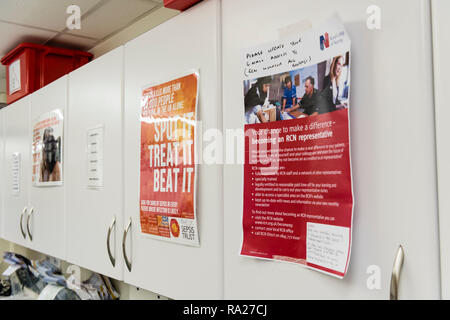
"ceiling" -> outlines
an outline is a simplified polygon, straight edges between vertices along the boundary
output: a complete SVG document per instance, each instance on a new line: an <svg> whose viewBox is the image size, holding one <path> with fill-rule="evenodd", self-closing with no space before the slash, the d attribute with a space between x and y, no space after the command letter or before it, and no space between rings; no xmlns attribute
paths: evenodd
<svg viewBox="0 0 450 320"><path fill-rule="evenodd" d="M144 16L162 7L164 0L0 0L0 58L22 42L30 42L53 46L59 46L72 49L88 50L130 25ZM79 5L81 13L81 30L69 30L66 26L66 20L72 13L66 13L67 7L73 4ZM5 77L5 68L0 66L0 79Z"/></svg>

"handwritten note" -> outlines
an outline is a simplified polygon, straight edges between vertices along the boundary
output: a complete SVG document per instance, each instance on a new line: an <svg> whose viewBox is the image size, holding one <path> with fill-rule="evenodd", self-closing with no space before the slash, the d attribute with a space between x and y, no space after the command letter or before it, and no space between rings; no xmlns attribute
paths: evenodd
<svg viewBox="0 0 450 320"><path fill-rule="evenodd" d="M344 52L348 51L348 47L349 39L339 18L334 16L318 28L312 29L305 32L300 36L297 33L264 45L258 46L243 50L244 70L244 79L255 79L263 76L280 73L294 69L299 69L329 59L330 56L335 56ZM325 35L327 40L326 46L321 42Z"/></svg>
<svg viewBox="0 0 450 320"><path fill-rule="evenodd" d="M307 262L337 271L344 273L346 265L349 247L349 228L315 223L307 223Z"/></svg>

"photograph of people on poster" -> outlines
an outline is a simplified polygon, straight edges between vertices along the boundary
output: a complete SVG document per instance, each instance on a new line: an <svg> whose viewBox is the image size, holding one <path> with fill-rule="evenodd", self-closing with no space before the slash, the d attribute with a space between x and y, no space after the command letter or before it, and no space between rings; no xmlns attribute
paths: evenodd
<svg viewBox="0 0 450 320"><path fill-rule="evenodd" d="M350 69L350 53L346 52L333 58L314 65L286 72L244 81L245 124L251 124L296 119L331 112L349 107Z"/></svg>
<svg viewBox="0 0 450 320"><path fill-rule="evenodd" d="M33 137L32 154L33 166L32 170L33 178L33 182L35 186L62 185L62 155L63 117L60 110L54 110L54 111L44 114L36 120L33 129Z"/></svg>

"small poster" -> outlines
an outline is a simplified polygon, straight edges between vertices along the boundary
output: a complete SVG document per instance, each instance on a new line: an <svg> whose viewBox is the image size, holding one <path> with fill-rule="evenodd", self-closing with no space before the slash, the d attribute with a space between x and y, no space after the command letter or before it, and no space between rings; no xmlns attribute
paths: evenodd
<svg viewBox="0 0 450 320"><path fill-rule="evenodd" d="M243 104L245 139L243 232L242 255L294 263L338 277L343 278L347 272L351 246L353 203L349 130L350 88L350 39L340 20L336 15L317 28L276 41L245 50L243 72Z"/></svg>
<svg viewBox="0 0 450 320"><path fill-rule="evenodd" d="M9 93L10 95L20 90L21 88L21 72L20 63L21 63L20 59L19 59L10 64L10 65L8 69L9 79Z"/></svg>
<svg viewBox="0 0 450 320"><path fill-rule="evenodd" d="M63 113L59 108L50 112L43 114L33 122L32 164L32 184L37 187L62 185L63 179L63 159L62 155L63 149Z"/></svg>
<svg viewBox="0 0 450 320"><path fill-rule="evenodd" d="M12 167L11 166L12 174L12 178L11 193L14 197L20 194L20 182L21 176L20 178L21 164L21 154L17 152L16 152L12 154L12 163L11 161Z"/></svg>
<svg viewBox="0 0 450 320"><path fill-rule="evenodd" d="M88 130L87 137L87 184L89 188L97 188L103 186L103 130L104 132L103 126L98 126L98 127Z"/></svg>
<svg viewBox="0 0 450 320"><path fill-rule="evenodd" d="M196 207L196 180L197 176L196 167L195 141L199 78L198 72L193 72L167 82L146 87L142 90L141 111L140 190L140 227L141 233L150 237L192 246L199 246Z"/></svg>

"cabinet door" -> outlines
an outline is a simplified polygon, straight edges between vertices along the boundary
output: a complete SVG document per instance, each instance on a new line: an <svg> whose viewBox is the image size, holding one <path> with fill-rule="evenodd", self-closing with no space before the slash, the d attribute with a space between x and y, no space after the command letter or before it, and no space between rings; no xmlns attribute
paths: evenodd
<svg viewBox="0 0 450 320"><path fill-rule="evenodd" d="M5 150L4 167L5 179L1 179L4 190L4 200L3 235L6 240L26 246L30 245L26 238L26 220L28 205L29 186L31 179L31 166L30 155L31 151L30 136L30 97L28 96L2 109L4 124Z"/></svg>
<svg viewBox="0 0 450 320"><path fill-rule="evenodd" d="M31 176L27 178L31 185L30 190L29 205L33 212L29 219L29 223L31 248L46 254L59 258L64 259L65 239L65 226L64 221L65 217L64 208L65 193L64 168L67 159L68 141L63 131L62 142L62 148L61 157L63 158L61 172L63 184L56 186L36 186L31 183ZM64 117L63 126L65 132L67 129L67 115L66 111L67 97L67 77L66 75L32 94L31 97L30 128L33 128L35 121L39 119L43 114L59 109ZM32 141L32 133L30 133L28 147L31 151Z"/></svg>
<svg viewBox="0 0 450 320"><path fill-rule="evenodd" d="M450 236L449 232L450 224L450 200L448 196L450 189L450 147L448 143L448 139L450 132L450 128L447 120L450 115L448 104L450 97L450 92L448 89L447 73L450 72L450 62L448 58L450 53L450 44L447 39L450 31L450 19L448 19L448 13L450 9L450 2L445 0L432 0L433 44L433 56L435 96L436 141L438 184L439 214L441 265L441 281L442 299L450 300L450 275L447 271L450 266Z"/></svg>
<svg viewBox="0 0 450 320"><path fill-rule="evenodd" d="M221 128L219 82L221 78L218 59L219 33L219 1L212 0L203 2L173 18L126 44L125 49L124 159L125 175L124 185L125 203L125 224L132 218L132 226L127 238L127 252L132 264L131 273L124 267L124 280L129 283L177 299L217 299L223 296L223 251L221 177L221 166L201 164L197 168L197 217L200 243L200 247L190 247L148 238L140 233L139 201L140 139L140 103L142 90L146 85L162 83L194 68L199 69L200 77L199 83L198 120L202 121L203 130Z"/></svg>
<svg viewBox="0 0 450 320"><path fill-rule="evenodd" d="M123 202L122 127L123 46L72 72L69 76L68 131L67 139L70 143L70 156L66 164L66 222L67 260L71 262L117 279L122 277L122 258L121 243ZM88 139L91 146L95 147L94 156L88 156ZM113 266L107 251L107 241L109 241L111 254L116 266ZM108 230L114 218L116 222L107 240Z"/></svg>
<svg viewBox="0 0 450 320"><path fill-rule="evenodd" d="M265 261L239 256L242 237L243 179L242 166L226 165L224 170L225 240L225 298L292 299L388 299L393 261L399 245L404 247L405 257L399 290L399 299L440 298L439 257L433 95L432 78L430 2L426 0L323 0L309 1L287 0L276 1L268 0L222 1L223 59L223 114L225 128L243 128L243 96L241 50L264 42L278 39L280 29L306 19L319 23L337 12L341 17L352 40L351 145L355 207L353 221L353 240L348 272L345 278L341 280L292 264ZM368 30L366 22L370 15L366 13L369 6L376 4L381 11L381 30ZM372 280L377 282L368 286Z"/></svg>
<svg viewBox="0 0 450 320"><path fill-rule="evenodd" d="M4 188L5 174L4 151L4 124L3 120L4 114L4 110L0 109L0 238L3 238L4 228L4 222L3 218L4 214Z"/></svg>

